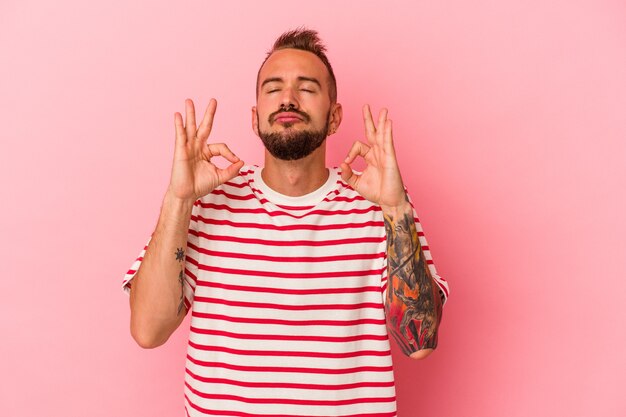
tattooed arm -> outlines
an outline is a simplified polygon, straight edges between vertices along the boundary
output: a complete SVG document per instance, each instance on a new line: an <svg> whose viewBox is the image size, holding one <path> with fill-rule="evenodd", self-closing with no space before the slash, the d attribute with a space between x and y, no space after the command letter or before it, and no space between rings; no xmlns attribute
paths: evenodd
<svg viewBox="0 0 626 417"><path fill-rule="evenodd" d="M186 309L184 305L185 256L187 248L188 231L194 202L206 195L221 184L235 177L243 165L243 161L239 160L224 143L212 144L207 142L210 133L217 104L216 100L211 99L200 125L196 125L194 104L189 98L185 103L186 109L185 125L181 113L175 112L175 128L176 134L174 156L170 182L163 204L159 220L145 253L143 261L134 279L130 293L131 313L131 334L140 346L150 348L162 345L178 327L186 315ZM221 170L210 161L214 156L221 156L232 164Z"/></svg>
<svg viewBox="0 0 626 417"><path fill-rule="evenodd" d="M194 201L181 201L166 193L157 226L151 238L143 260L133 281L130 293L131 313L131 334L140 346L147 348L153 348L164 344L181 323L187 312L184 303L184 283L185 255L187 248L188 230Z"/></svg>
<svg viewBox="0 0 626 417"><path fill-rule="evenodd" d="M375 126L369 106L365 104L363 112L367 144L359 141L354 143L341 167L341 178L368 200L380 205L383 212L387 238L388 280L385 310L389 332L402 349L404 353L412 358L419 359L428 356L437 345L437 331L441 318L443 300L439 292L439 287L433 278L421 249L412 209L405 192L394 149L391 120L387 118L388 113L386 108L382 108ZM366 161L366 167L362 173L354 173L350 166L358 156Z"/></svg>
<svg viewBox="0 0 626 417"><path fill-rule="evenodd" d="M438 329L442 314L442 300L438 286L433 279L420 244L412 208L408 202L402 209L383 211L387 238L388 279L385 303L385 309L389 333L395 340L405 354L415 359L422 359L429 355L437 345Z"/></svg>

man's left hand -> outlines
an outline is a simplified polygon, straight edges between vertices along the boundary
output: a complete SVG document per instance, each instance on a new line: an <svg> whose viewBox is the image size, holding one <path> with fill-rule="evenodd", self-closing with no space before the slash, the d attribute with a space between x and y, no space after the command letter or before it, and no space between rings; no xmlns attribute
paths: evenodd
<svg viewBox="0 0 626 417"><path fill-rule="evenodd" d="M398 208L407 204L407 200L394 149L392 134L392 121L387 118L388 112L385 107L380 111L377 125L375 126L369 106L365 104L363 111L365 130L368 144L358 141L354 143L341 167L341 175L344 180L361 195L368 200L381 206L384 212L394 211ZM361 174L354 173L350 165L354 162L357 156L361 156L365 161L367 165Z"/></svg>

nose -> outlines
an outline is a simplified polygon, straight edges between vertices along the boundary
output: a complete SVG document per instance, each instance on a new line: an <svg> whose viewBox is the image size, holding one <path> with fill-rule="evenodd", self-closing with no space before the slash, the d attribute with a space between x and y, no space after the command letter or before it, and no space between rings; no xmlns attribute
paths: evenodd
<svg viewBox="0 0 626 417"><path fill-rule="evenodd" d="M285 109L289 108L293 108L298 109L299 105L297 98L297 96L294 91L291 87L283 88L282 94L280 98L280 107Z"/></svg>

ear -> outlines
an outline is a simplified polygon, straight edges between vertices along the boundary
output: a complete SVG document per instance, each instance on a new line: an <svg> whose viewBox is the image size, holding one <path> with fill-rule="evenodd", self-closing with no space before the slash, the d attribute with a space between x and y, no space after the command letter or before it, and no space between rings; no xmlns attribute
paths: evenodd
<svg viewBox="0 0 626 417"><path fill-rule="evenodd" d="M259 134L258 119L256 106L253 106L251 109L252 124L252 128L256 135L259 136L261 136Z"/></svg>
<svg viewBox="0 0 626 417"><path fill-rule="evenodd" d="M335 133L338 129L341 123L343 114L342 107L341 103L335 103L331 105L331 108L329 126L329 135Z"/></svg>

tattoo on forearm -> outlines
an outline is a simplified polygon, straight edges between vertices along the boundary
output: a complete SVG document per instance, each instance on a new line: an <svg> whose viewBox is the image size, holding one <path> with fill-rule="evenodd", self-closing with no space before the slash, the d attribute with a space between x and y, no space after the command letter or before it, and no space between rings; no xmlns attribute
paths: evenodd
<svg viewBox="0 0 626 417"><path fill-rule="evenodd" d="M180 315L184 305L184 264L185 256L183 248L177 248L175 253L176 259L181 265L181 270L178 277L181 288L181 294L180 301L177 312L177 315Z"/></svg>
<svg viewBox="0 0 626 417"><path fill-rule="evenodd" d="M437 330L441 320L442 308L442 301L439 290L432 277L422 250L412 212L401 214L396 219L384 213L384 217L387 239L388 275L387 296L385 302L388 327L391 334L406 355L427 348L435 348L437 344Z"/></svg>

